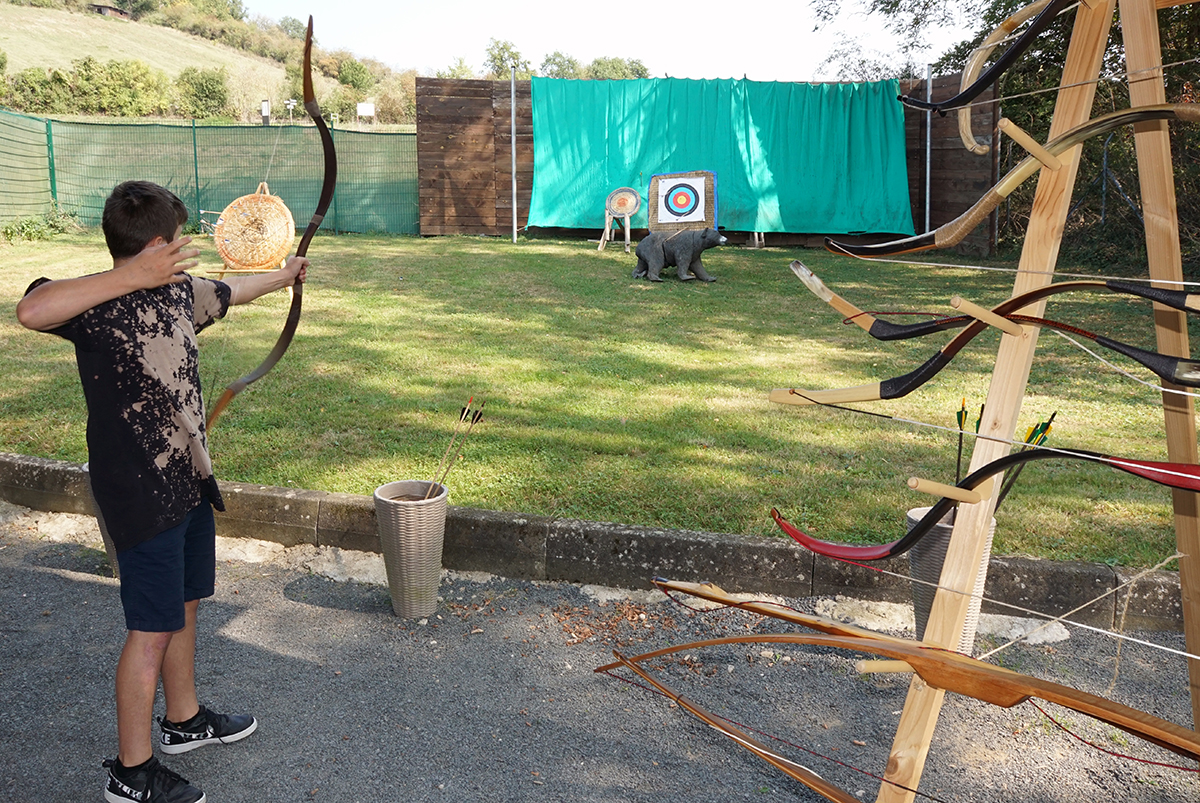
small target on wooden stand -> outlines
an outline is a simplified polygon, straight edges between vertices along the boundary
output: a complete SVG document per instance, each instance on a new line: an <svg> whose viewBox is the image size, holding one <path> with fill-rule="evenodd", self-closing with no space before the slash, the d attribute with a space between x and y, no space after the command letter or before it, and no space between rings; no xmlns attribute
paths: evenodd
<svg viewBox="0 0 1200 803"><path fill-rule="evenodd" d="M605 228L599 243L598 250L603 250L607 242L612 239L612 227L615 219L621 218L625 232L625 252L630 252L630 217L640 209L641 198L637 191L628 187L622 187L611 192L606 199L605 210Z"/></svg>

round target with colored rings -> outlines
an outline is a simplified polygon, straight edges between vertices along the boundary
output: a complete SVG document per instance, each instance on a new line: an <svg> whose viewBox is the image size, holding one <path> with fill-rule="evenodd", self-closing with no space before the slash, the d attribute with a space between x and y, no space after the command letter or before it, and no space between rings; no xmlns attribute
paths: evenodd
<svg viewBox="0 0 1200 803"><path fill-rule="evenodd" d="M669 188L665 196L666 200L664 206L669 213L678 217L686 216L694 212L700 203L700 199L695 187L687 183L678 183Z"/></svg>

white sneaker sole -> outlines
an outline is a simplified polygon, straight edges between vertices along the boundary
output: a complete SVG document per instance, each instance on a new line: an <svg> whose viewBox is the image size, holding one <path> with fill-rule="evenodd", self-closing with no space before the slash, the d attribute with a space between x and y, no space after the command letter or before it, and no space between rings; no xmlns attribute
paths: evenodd
<svg viewBox="0 0 1200 803"><path fill-rule="evenodd" d="M109 803L130 803L130 798L118 795L105 788L105 800ZM206 795L202 791L202 796L195 803L206 803Z"/></svg>

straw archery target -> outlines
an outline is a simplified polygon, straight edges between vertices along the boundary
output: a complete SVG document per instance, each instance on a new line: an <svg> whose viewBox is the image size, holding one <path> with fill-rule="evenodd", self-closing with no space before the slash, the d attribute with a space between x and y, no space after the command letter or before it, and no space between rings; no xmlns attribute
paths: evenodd
<svg viewBox="0 0 1200 803"><path fill-rule="evenodd" d="M712 171L690 171L678 173L654 175L651 179L649 190L649 230L654 231L675 231L685 229L717 228L716 177Z"/></svg>
<svg viewBox="0 0 1200 803"><path fill-rule="evenodd" d="M296 232L294 221L290 211L281 199L270 194L267 184L263 181L254 193L236 199L225 208L215 226L214 238L218 253L229 270L270 270L279 267L290 252Z"/></svg>
<svg viewBox="0 0 1200 803"><path fill-rule="evenodd" d="M614 217L632 216L640 207L641 199L637 191L628 187L621 187L610 193L606 200L606 212Z"/></svg>

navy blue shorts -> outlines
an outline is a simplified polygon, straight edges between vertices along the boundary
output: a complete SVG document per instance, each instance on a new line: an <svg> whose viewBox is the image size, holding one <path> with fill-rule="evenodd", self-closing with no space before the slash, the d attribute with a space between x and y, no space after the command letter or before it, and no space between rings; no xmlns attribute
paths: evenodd
<svg viewBox="0 0 1200 803"><path fill-rule="evenodd" d="M127 550L118 553L121 598L128 630L151 632L176 632L185 627L184 606L186 602L213 596L215 584L215 524L211 504L204 501L186 515L181 523Z"/></svg>

